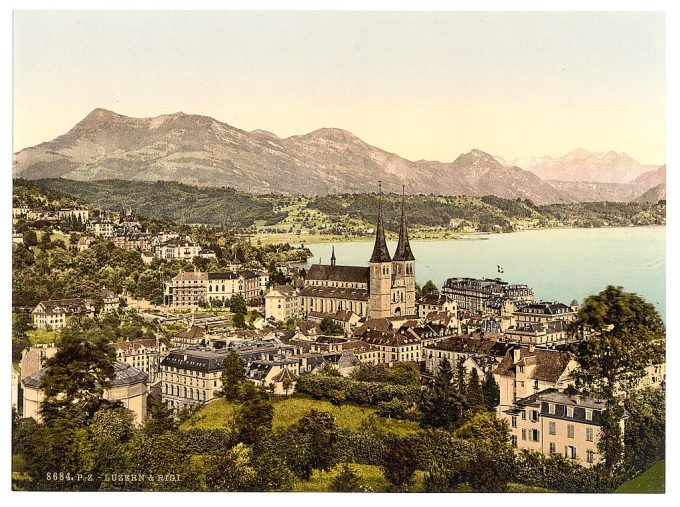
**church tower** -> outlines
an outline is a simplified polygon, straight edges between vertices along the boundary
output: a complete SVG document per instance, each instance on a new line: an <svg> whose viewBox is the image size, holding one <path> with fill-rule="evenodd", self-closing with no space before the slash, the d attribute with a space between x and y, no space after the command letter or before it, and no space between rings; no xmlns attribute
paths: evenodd
<svg viewBox="0 0 680 507"><path fill-rule="evenodd" d="M387 247L384 228L382 210L382 199L381 182L379 182L379 194L378 217L376 229L375 245L369 263L369 305L368 318L382 318L391 316L391 294L393 267L390 255Z"/></svg>
<svg viewBox="0 0 680 507"><path fill-rule="evenodd" d="M405 193L404 186L402 186L402 202L401 219L398 243L393 260L393 278L391 300L391 311L392 315L416 315L415 294L415 259L410 246L408 235L407 223L405 215Z"/></svg>

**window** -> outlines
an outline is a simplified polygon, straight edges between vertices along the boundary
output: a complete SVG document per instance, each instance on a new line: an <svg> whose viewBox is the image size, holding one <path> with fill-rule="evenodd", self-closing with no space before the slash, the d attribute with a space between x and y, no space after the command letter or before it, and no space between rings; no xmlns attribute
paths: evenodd
<svg viewBox="0 0 680 507"><path fill-rule="evenodd" d="M574 437L574 425L567 425L567 437L571 439L575 438Z"/></svg>
<svg viewBox="0 0 680 507"><path fill-rule="evenodd" d="M511 441L513 448L518 448L518 442L516 434L511 436Z"/></svg>
<svg viewBox="0 0 680 507"><path fill-rule="evenodd" d="M540 381L536 380L534 382L534 389L537 390L539 389L539 382Z"/></svg>
<svg viewBox="0 0 680 507"><path fill-rule="evenodd" d="M593 440L593 428L586 428L586 441L592 442Z"/></svg>
<svg viewBox="0 0 680 507"><path fill-rule="evenodd" d="M538 412L539 411L533 410L531 411L530 420L533 422L537 422L539 417Z"/></svg>
<svg viewBox="0 0 680 507"><path fill-rule="evenodd" d="M566 413L567 417L574 417L574 407L570 406L567 406L566 409Z"/></svg>
<svg viewBox="0 0 680 507"><path fill-rule="evenodd" d="M555 442L550 442L549 445L549 452L552 453L556 453L556 446Z"/></svg>
<svg viewBox="0 0 680 507"><path fill-rule="evenodd" d="M526 440L526 429L522 429L522 440Z"/></svg>
<svg viewBox="0 0 680 507"><path fill-rule="evenodd" d="M585 419L591 421L593 417L593 411L590 409L586 409L585 412Z"/></svg>
<svg viewBox="0 0 680 507"><path fill-rule="evenodd" d="M540 437L540 433L538 430L532 429L531 431L530 429L529 440L534 442L538 442Z"/></svg>
<svg viewBox="0 0 680 507"><path fill-rule="evenodd" d="M555 422L549 422L549 434L552 435L556 435L556 426Z"/></svg>
<svg viewBox="0 0 680 507"><path fill-rule="evenodd" d="M526 411L522 411L522 420L526 420Z"/></svg>
<svg viewBox="0 0 680 507"><path fill-rule="evenodd" d="M588 449L586 452L586 461L591 464L594 463L594 452L592 449Z"/></svg>

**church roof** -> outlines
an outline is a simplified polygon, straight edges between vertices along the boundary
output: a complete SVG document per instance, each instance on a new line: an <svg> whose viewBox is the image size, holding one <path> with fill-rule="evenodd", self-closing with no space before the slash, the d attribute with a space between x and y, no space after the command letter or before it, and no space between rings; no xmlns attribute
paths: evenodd
<svg viewBox="0 0 680 507"><path fill-rule="evenodd" d="M327 265L315 264L310 267L305 280L313 280L336 281L362 283L367 284L369 279L369 267L351 266Z"/></svg>
<svg viewBox="0 0 680 507"><path fill-rule="evenodd" d="M382 214L382 194L380 190L379 195L378 217L376 235L374 247L370 260L371 263L376 263L391 262L391 258L387 247Z"/></svg>
<svg viewBox="0 0 680 507"><path fill-rule="evenodd" d="M415 258L412 252L409 241L407 225L404 208L404 196L402 192L402 207L399 237L397 246L393 260L398 261L413 261Z"/></svg>

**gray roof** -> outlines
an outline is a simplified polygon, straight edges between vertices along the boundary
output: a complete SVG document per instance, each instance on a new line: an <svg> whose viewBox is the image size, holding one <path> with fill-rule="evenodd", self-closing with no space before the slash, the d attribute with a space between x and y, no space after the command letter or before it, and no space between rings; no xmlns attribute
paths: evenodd
<svg viewBox="0 0 680 507"><path fill-rule="evenodd" d="M369 280L369 267L313 264L309 269L307 273L306 280L323 280L362 283L367 284Z"/></svg>
<svg viewBox="0 0 680 507"><path fill-rule="evenodd" d="M172 367L198 371L212 372L222 370L226 356L226 351L218 351L191 349L173 350L165 357L161 363L162 366Z"/></svg>
<svg viewBox="0 0 680 507"><path fill-rule="evenodd" d="M118 387L147 382L148 378L147 374L140 370L124 362L115 361L114 366L115 376L111 384L112 387ZM39 389L43 378L46 373L48 368L42 368L42 369L25 378L23 381L24 386L32 388Z"/></svg>

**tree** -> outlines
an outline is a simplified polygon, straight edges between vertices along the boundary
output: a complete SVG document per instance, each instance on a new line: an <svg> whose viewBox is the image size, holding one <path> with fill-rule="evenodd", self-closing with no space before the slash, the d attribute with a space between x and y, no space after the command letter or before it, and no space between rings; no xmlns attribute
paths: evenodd
<svg viewBox="0 0 680 507"><path fill-rule="evenodd" d="M205 468L205 476L206 484L210 491L225 491L229 492L246 491L252 491L252 486L255 482L257 477L257 473L251 462L252 452L250 448L241 443L220 456L212 456L207 458Z"/></svg>
<svg viewBox="0 0 680 507"><path fill-rule="evenodd" d="M416 457L412 441L408 439L397 438L393 440L385 455L384 461L381 467L385 478L391 485L392 489L397 492L404 492L409 491L413 480L417 465Z"/></svg>
<svg viewBox="0 0 680 507"><path fill-rule="evenodd" d="M337 389L332 389L329 394L329 400L332 405L340 409L342 405L346 400L347 397L345 392Z"/></svg>
<svg viewBox="0 0 680 507"><path fill-rule="evenodd" d="M283 380L282 385L286 398L288 395L289 390L293 387L293 381L287 378Z"/></svg>
<svg viewBox="0 0 680 507"><path fill-rule="evenodd" d="M331 480L330 490L336 492L357 492L360 487L360 480L358 476L347 463L344 463L341 468L340 472Z"/></svg>
<svg viewBox="0 0 680 507"><path fill-rule="evenodd" d="M421 424L425 427L437 427L450 428L461 419L463 409L463 405L461 395L456 391L456 387L453 383L453 371L448 360L445 357L440 363L434 378L434 386L424 393L421 402L421 411L424 415Z"/></svg>
<svg viewBox="0 0 680 507"><path fill-rule="evenodd" d="M409 361L395 363L393 367L388 370L390 383L399 385L419 385L420 371L416 363Z"/></svg>
<svg viewBox="0 0 680 507"><path fill-rule="evenodd" d="M320 328L322 332L327 335L343 335L343 329L341 325L337 323L328 315L323 317L323 318L320 324Z"/></svg>
<svg viewBox="0 0 680 507"><path fill-rule="evenodd" d="M103 398L104 390L109 388L115 375L114 367L115 353L101 330L89 322L67 325L62 331L59 348L56 355L46 361L46 371L41 382L41 388L45 397L40 409L43 420L48 423L64 414L70 414L84 423L88 422L97 410L108 403Z"/></svg>
<svg viewBox="0 0 680 507"><path fill-rule="evenodd" d="M229 306L231 311L236 314L247 314L247 307L246 302L244 298L241 294L235 294L231 296L229 302Z"/></svg>
<svg viewBox="0 0 680 507"><path fill-rule="evenodd" d="M242 359L232 350L225 359L224 364L224 369L221 376L222 384L222 394L227 401L235 401L239 399L240 386L245 382L245 365Z"/></svg>
<svg viewBox="0 0 680 507"><path fill-rule="evenodd" d="M493 374L489 373L483 385L484 398L488 409L493 410L499 405L500 401L500 389L498 383L496 382Z"/></svg>
<svg viewBox="0 0 680 507"><path fill-rule="evenodd" d="M476 368L472 368L466 388L466 402L468 409L474 412L485 410L486 406L483 389L479 377L478 372Z"/></svg>
<svg viewBox="0 0 680 507"><path fill-rule="evenodd" d="M466 481L475 491L489 493L501 493L507 491L507 486L512 476L515 460L513 450L507 446L480 446L479 451L475 459L471 460L467 466L465 475Z"/></svg>
<svg viewBox="0 0 680 507"><path fill-rule="evenodd" d="M421 291L421 297L424 297L431 294L434 295L439 295L439 290L432 280L429 280L422 286Z"/></svg>
<svg viewBox="0 0 680 507"><path fill-rule="evenodd" d="M571 333L581 339L575 356L578 366L572 374L578 389L584 392L604 399L607 405L603 418L602 434L598 446L604 458L607 473L611 477L615 467L620 461L623 448L620 423L623 412L617 398L618 393L629 393L643 376L646 367L662 361L664 353L665 326L655 308L638 295L626 292L620 287L608 286L603 292L586 298L575 321L570 326Z"/></svg>
<svg viewBox="0 0 680 507"><path fill-rule="evenodd" d="M27 229L23 234L23 241L25 246L28 247L36 246L38 243L37 235L34 229Z"/></svg>
<svg viewBox="0 0 680 507"><path fill-rule="evenodd" d="M143 431L147 436L159 435L169 431L172 432L178 429L178 424L171 409L162 400L160 396L152 396L149 405L147 412L147 418L144 422Z"/></svg>
<svg viewBox="0 0 680 507"><path fill-rule="evenodd" d="M273 419L274 411L272 404L268 399L261 397L253 397L243 403L236 413L235 424L239 441L247 445L254 445L261 441L266 432L271 431Z"/></svg>
<svg viewBox="0 0 680 507"><path fill-rule="evenodd" d="M284 440L285 444L281 450L290 469L299 477L305 480L310 478L314 469L329 471L335 463L337 454L336 444L337 440L337 431L334 417L329 413L315 410L311 410L286 432Z"/></svg>
<svg viewBox="0 0 680 507"><path fill-rule="evenodd" d="M665 459L665 433L666 419L665 415L666 409L665 391L657 388L647 388L633 394L625 400L625 408L627 415L625 430L625 463L627 475L634 475L647 469L657 461Z"/></svg>
<svg viewBox="0 0 680 507"><path fill-rule="evenodd" d="M469 440L477 444L496 446L507 444L510 437L510 430L507 421L498 418L495 412L491 411L485 412L475 414L455 431L454 435L458 438Z"/></svg>
<svg viewBox="0 0 680 507"><path fill-rule="evenodd" d="M234 327L239 328L246 328L245 315L244 313L236 313L233 318L233 321Z"/></svg>

